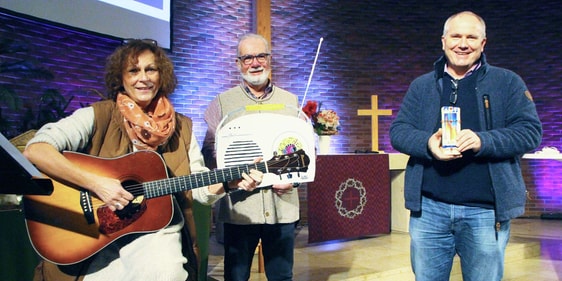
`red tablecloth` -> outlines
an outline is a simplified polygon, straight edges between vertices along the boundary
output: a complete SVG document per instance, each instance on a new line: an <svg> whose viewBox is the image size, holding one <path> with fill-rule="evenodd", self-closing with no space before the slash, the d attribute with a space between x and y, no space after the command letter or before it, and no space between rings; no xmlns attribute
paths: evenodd
<svg viewBox="0 0 562 281"><path fill-rule="evenodd" d="M351 154L347 155L321 155L317 156L315 181L307 184L309 236L309 243L340 239L346 239L390 233L390 178L388 154Z"/></svg>

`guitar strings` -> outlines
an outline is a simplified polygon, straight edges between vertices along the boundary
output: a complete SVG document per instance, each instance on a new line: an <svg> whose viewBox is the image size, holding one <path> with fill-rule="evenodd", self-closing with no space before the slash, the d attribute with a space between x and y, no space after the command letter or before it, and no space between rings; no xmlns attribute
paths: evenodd
<svg viewBox="0 0 562 281"><path fill-rule="evenodd" d="M163 191L159 196L152 196L157 197L161 196L170 195L170 189L178 184L184 183L187 181L183 180L192 176L195 177L201 173L196 173L188 175L170 178L166 178L143 183L132 184L123 187L131 193L136 197L145 195L145 186L151 186L158 185L158 190ZM271 167L283 162L287 162L287 159L274 159L267 162L267 167ZM91 205L96 208L97 208L102 206L106 204L100 199L96 196L92 197L92 202L95 200L100 202L94 203ZM278 170L286 170L289 163L288 161L287 165L278 168ZM184 189L178 191L185 191L190 190L194 188L190 188ZM198 181L191 181L190 180L191 186ZM161 184L164 182L173 182L168 184ZM249 170L244 170L245 173L249 173ZM256 165L261 163L260 162L252 164ZM205 186L200 186L196 188L204 187ZM215 179L218 180L216 176L215 175ZM296 169L295 172L299 172ZM174 182L176 184L171 184ZM216 172L217 170L213 170Z"/></svg>

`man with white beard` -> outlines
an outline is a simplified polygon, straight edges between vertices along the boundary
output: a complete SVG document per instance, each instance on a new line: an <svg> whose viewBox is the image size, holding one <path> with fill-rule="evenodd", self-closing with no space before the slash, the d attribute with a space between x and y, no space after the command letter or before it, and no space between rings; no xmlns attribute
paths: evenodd
<svg viewBox="0 0 562 281"><path fill-rule="evenodd" d="M297 184L277 184L267 187L258 188L251 192L230 192L218 202L218 221L224 223L224 247L225 251L224 268L225 281L245 281L249 279L251 264L257 246L261 238L266 276L269 281L292 280L294 237L295 223L299 218L299 200ZM240 113L239 109L248 105L265 104L283 104L298 108L298 99L294 94L273 85L269 77L271 70L271 52L269 42L263 37L256 34L245 34L238 41L236 64L241 74L241 83L219 95L210 103L205 113L205 118L208 128L203 147L206 164L211 169L216 167L215 137L217 128L222 118L228 114L230 118L236 113ZM225 190L236 189L238 182L224 183Z"/></svg>

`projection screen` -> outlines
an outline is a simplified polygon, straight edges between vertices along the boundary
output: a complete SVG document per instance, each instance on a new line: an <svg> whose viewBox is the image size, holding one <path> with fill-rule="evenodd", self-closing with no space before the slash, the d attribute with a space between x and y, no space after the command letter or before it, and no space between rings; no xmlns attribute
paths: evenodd
<svg viewBox="0 0 562 281"><path fill-rule="evenodd" d="M35 18L76 29L117 38L136 38L141 39L148 38L157 40L160 47L171 49L171 0L0 0L0 7L7 10L24 16Z"/></svg>

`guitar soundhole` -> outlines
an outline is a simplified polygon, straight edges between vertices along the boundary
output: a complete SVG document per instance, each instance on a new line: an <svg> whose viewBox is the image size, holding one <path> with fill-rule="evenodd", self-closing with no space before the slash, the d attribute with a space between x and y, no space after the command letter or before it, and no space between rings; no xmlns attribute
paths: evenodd
<svg viewBox="0 0 562 281"><path fill-rule="evenodd" d="M97 210L99 221L99 229L100 233L108 235L119 231L133 223L146 211L146 202L141 198L136 198L121 210L112 211L108 208L100 208ZM136 195L135 189L138 184L137 182L129 181L121 183L125 188L134 195Z"/></svg>

